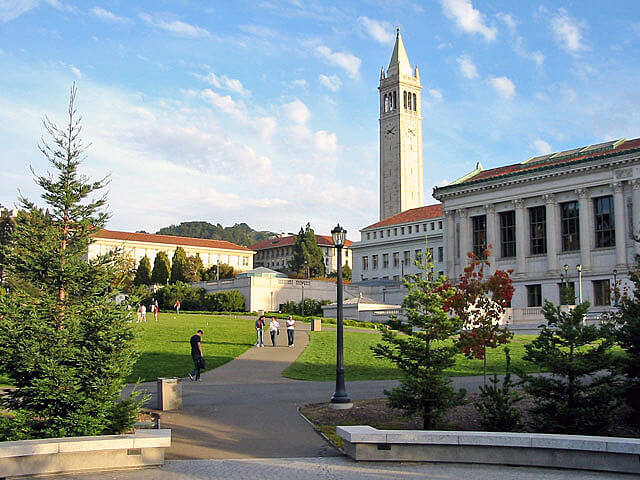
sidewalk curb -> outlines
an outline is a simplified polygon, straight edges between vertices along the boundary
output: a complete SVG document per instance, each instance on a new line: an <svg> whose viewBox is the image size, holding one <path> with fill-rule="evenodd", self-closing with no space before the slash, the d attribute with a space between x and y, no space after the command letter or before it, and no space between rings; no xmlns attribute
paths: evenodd
<svg viewBox="0 0 640 480"><path fill-rule="evenodd" d="M343 456L347 457L344 451L340 448L332 441L322 432L318 429L315 426L300 410L300 406L297 406L296 408L299 415L312 427L314 431L318 434L326 441L338 452Z"/></svg>

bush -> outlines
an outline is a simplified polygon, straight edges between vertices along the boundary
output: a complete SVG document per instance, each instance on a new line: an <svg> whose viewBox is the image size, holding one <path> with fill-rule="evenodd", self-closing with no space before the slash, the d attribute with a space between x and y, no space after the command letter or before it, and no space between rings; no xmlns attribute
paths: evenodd
<svg viewBox="0 0 640 480"><path fill-rule="evenodd" d="M238 290L232 290L230 291L226 291L206 294L204 300L204 306L208 311L231 312L244 311L244 298Z"/></svg>
<svg viewBox="0 0 640 480"><path fill-rule="evenodd" d="M172 309L176 300L180 300L182 310L205 310L205 289L198 287L192 287L186 283L178 281L174 284L171 284L159 289L156 293L156 295L161 309Z"/></svg>
<svg viewBox="0 0 640 480"><path fill-rule="evenodd" d="M303 302L297 302L289 301L282 305L281 311L284 313L299 315L314 316L323 315L321 306L331 303L330 299L321 301L313 299L304 299L304 309L302 308Z"/></svg>

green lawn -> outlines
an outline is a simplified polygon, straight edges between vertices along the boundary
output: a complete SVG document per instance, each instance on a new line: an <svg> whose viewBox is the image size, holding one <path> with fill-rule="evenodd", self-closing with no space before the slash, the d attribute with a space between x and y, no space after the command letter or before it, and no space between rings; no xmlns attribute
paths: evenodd
<svg viewBox="0 0 640 480"><path fill-rule="evenodd" d="M344 342L345 374L347 381L396 379L400 377L399 371L387 360L374 357L370 347L380 342L382 337L378 334L353 332L344 332ZM285 377L302 380L329 381L335 379L336 337L335 332L310 332L310 344L294 364L287 368L283 373ZM523 366L527 371L534 372L538 370L521 359L524 354L524 345L534 339L535 335L516 335L509 346L512 359L512 366ZM447 372L452 376L466 376L483 375L483 362L479 360L468 360L459 354L455 366ZM490 349L487 356L489 373L504 374L505 359L502 347L495 349Z"/></svg>
<svg viewBox="0 0 640 480"><path fill-rule="evenodd" d="M129 382L154 380L158 377L183 377L194 368L190 352L189 338L200 328L204 333L202 347L206 362L206 370L210 370L230 361L246 351L255 343L254 321L226 316L191 314L160 313L158 322L154 322L152 314L147 314L147 323L133 324L139 331L140 337L138 346L140 353L140 357L128 379Z"/></svg>

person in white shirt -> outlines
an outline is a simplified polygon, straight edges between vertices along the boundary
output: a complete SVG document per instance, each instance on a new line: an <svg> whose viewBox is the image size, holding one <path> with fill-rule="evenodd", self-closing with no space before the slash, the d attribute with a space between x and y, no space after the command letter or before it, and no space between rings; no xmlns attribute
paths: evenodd
<svg viewBox="0 0 640 480"><path fill-rule="evenodd" d="M146 307L143 303L140 308L141 320L145 322L147 321L146 316Z"/></svg>
<svg viewBox="0 0 640 480"><path fill-rule="evenodd" d="M276 347L277 339L277 335L279 335L279 328L280 326L278 321L277 323L276 317L272 317L272 319L269 325L269 330L272 343L273 347Z"/></svg>
<svg viewBox="0 0 640 480"><path fill-rule="evenodd" d="M292 319L294 318L290 315L286 322L287 331L288 339L288 346L293 348L294 344L295 321L295 320Z"/></svg>

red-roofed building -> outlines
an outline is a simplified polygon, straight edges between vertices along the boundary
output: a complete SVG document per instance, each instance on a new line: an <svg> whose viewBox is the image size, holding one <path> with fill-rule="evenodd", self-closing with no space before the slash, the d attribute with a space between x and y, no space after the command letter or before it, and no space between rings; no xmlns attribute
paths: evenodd
<svg viewBox="0 0 640 480"><path fill-rule="evenodd" d="M104 229L93 236L94 241L88 248L88 258L93 258L99 254L103 254L115 248L121 248L139 262L146 254L152 266L156 255L161 251L165 252L171 260L176 248L180 245L185 251L188 256L194 256L199 253L205 267L220 263L231 265L236 272L251 270L253 266L253 257L255 252L249 248L237 245L227 241L154 234L125 232Z"/></svg>
<svg viewBox="0 0 640 480"><path fill-rule="evenodd" d="M251 249L256 252L254 262L257 267L261 266L273 269L279 271L288 271L288 266L293 254L293 249L296 239L296 235L287 235L285 236L277 236L257 243L251 246ZM336 271L337 267L337 250L334 245L332 237L324 235L315 235L318 244L323 254L326 272L327 274ZM351 241L346 240L344 248L342 249L343 261L343 265L347 265L352 266Z"/></svg>

